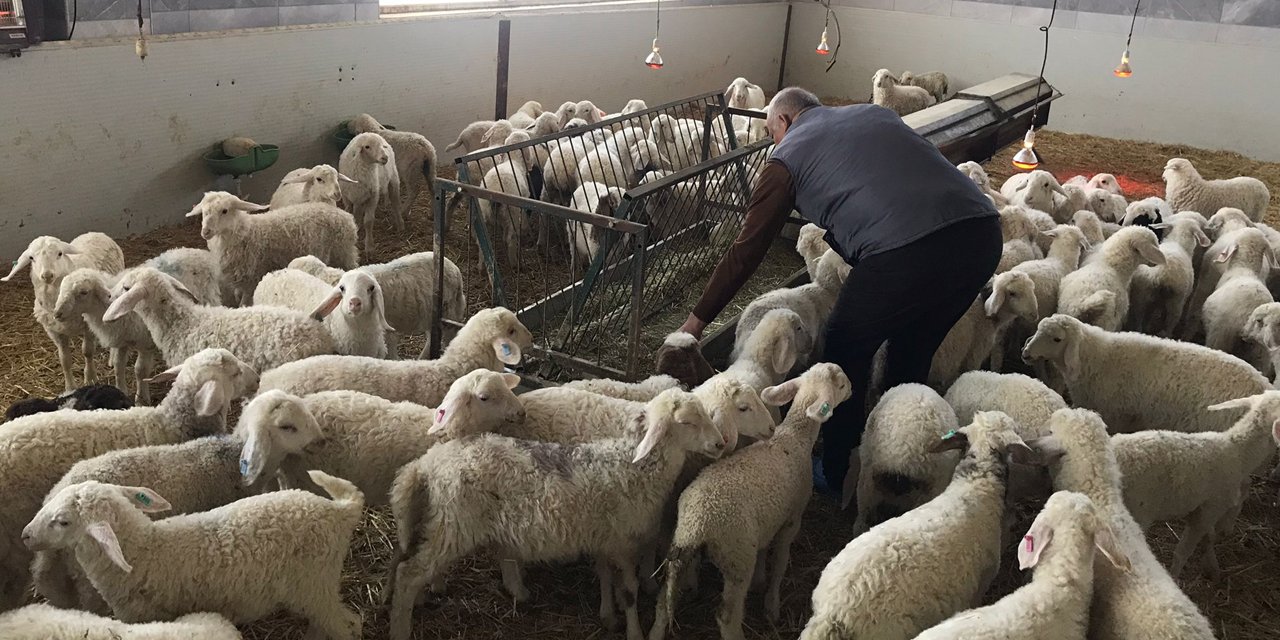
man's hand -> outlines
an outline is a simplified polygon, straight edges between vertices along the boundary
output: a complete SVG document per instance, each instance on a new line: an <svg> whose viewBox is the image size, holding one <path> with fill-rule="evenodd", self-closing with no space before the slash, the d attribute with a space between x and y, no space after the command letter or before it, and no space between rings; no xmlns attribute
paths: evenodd
<svg viewBox="0 0 1280 640"><path fill-rule="evenodd" d="M696 339L701 340L706 324L691 313L679 330L680 331L691 334Z"/></svg>

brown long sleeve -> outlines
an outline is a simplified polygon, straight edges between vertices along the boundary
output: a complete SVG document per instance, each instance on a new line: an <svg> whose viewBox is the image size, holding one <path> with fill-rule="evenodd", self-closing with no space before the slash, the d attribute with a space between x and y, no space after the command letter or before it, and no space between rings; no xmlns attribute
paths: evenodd
<svg viewBox="0 0 1280 640"><path fill-rule="evenodd" d="M713 321L757 269L774 240L778 235L794 207L795 193L791 175L781 163L769 161L761 173L754 188L742 230L713 273L693 311L693 315L705 323Z"/></svg>

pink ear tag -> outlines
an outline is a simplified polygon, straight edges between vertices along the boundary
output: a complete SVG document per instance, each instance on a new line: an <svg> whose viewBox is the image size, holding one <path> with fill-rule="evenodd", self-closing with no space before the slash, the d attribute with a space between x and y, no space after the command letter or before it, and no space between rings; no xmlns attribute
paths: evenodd
<svg viewBox="0 0 1280 640"><path fill-rule="evenodd" d="M443 422L444 418L446 414L446 410L444 408L440 408L436 414L436 422L439 423Z"/></svg>
<svg viewBox="0 0 1280 640"><path fill-rule="evenodd" d="M1024 536L1025 546L1025 551L1028 553L1033 553L1035 548L1035 539L1033 535L1028 534Z"/></svg>

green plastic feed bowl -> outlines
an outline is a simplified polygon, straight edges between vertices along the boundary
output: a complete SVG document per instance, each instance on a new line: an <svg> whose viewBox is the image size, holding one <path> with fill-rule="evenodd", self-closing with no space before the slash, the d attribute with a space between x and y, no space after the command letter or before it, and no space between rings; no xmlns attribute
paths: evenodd
<svg viewBox="0 0 1280 640"><path fill-rule="evenodd" d="M354 136L349 131L347 127L349 121L342 121L332 133L330 139L340 152L344 150ZM396 130L395 126L383 124L385 128L391 130Z"/></svg>
<svg viewBox="0 0 1280 640"><path fill-rule="evenodd" d="M231 157L224 154L219 144L204 155L203 159L212 172L219 175L228 175L236 177L252 174L272 166L279 159L279 149L277 145L263 144L252 149L251 153L245 156Z"/></svg>

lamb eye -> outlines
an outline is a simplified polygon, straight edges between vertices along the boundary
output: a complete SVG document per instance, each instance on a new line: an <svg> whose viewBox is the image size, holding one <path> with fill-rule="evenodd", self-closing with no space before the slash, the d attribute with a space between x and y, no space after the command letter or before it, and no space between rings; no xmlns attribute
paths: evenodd
<svg viewBox="0 0 1280 640"><path fill-rule="evenodd" d="M341 292L345 292L345 285L339 285L338 290Z"/></svg>
<svg viewBox="0 0 1280 640"><path fill-rule="evenodd" d="M483 394L478 394L478 399L483 402L487 402L489 398L490 397L486 394L481 393Z"/></svg>
<svg viewBox="0 0 1280 640"><path fill-rule="evenodd" d="M70 524L67 520L63 519L55 520L53 524L56 526L63 528L70 526Z"/></svg>
<svg viewBox="0 0 1280 640"><path fill-rule="evenodd" d="M510 328L507 334L513 336L515 332L514 328Z"/></svg>
<svg viewBox="0 0 1280 640"><path fill-rule="evenodd" d="M741 412L747 412L749 411L749 407L745 405L742 405L737 408Z"/></svg>
<svg viewBox="0 0 1280 640"><path fill-rule="evenodd" d="M57 257L63 257L63 252L58 252Z"/></svg>
<svg viewBox="0 0 1280 640"><path fill-rule="evenodd" d="M281 425L279 428L281 432L292 434L296 433L297 431L296 427L292 425Z"/></svg>
<svg viewBox="0 0 1280 640"><path fill-rule="evenodd" d="M225 208L221 210L221 214L225 214L228 213L228 209Z"/></svg>
<svg viewBox="0 0 1280 640"><path fill-rule="evenodd" d="M1055 343L1061 343L1062 341L1063 340L1059 337L1058 337L1053 338L1053 339Z"/></svg>
<svg viewBox="0 0 1280 640"><path fill-rule="evenodd" d="M367 291L371 294L375 292L375 287L371 285L367 289Z"/></svg>

